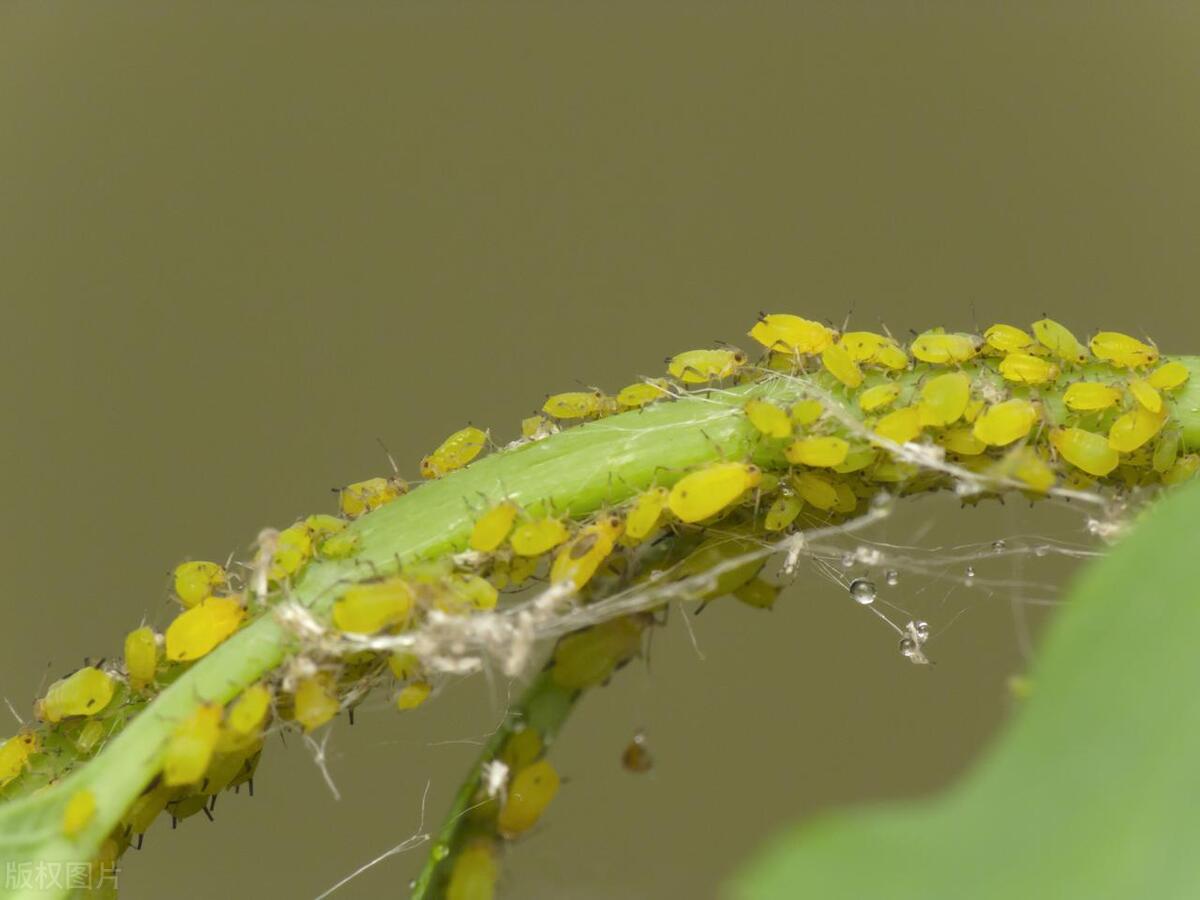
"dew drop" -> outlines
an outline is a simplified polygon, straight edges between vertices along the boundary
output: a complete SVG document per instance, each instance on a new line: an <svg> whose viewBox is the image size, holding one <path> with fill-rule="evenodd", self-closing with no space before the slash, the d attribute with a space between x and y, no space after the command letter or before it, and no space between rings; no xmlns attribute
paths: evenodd
<svg viewBox="0 0 1200 900"><path fill-rule="evenodd" d="M964 573L967 580L973 580L976 574L975 570L973 566L967 566Z"/></svg>
<svg viewBox="0 0 1200 900"><path fill-rule="evenodd" d="M899 573L893 569L887 571L885 574L885 580L887 585L892 586L896 586L899 581Z"/></svg>
<svg viewBox="0 0 1200 900"><path fill-rule="evenodd" d="M1045 545L1040 545L1035 548L1035 555L1038 557L1045 557L1049 552L1049 547Z"/></svg>
<svg viewBox="0 0 1200 900"><path fill-rule="evenodd" d="M852 568L855 564L855 557L853 553L849 552L844 552L841 558L841 565L846 569Z"/></svg>
<svg viewBox="0 0 1200 900"><path fill-rule="evenodd" d="M1002 539L997 539L992 544L992 550L997 553L1003 552L1007 547L1006 541Z"/></svg>
<svg viewBox="0 0 1200 900"><path fill-rule="evenodd" d="M899 645L899 649L902 655L906 657L911 658L919 652L918 643L911 638L906 637L900 640Z"/></svg>
<svg viewBox="0 0 1200 900"><path fill-rule="evenodd" d="M869 605L873 603L876 598L876 585L870 580L863 578L855 578L850 584L848 589L851 597L860 605Z"/></svg>
<svg viewBox="0 0 1200 900"><path fill-rule="evenodd" d="M930 627L927 622L920 620L912 623L912 629L918 641L923 642L928 639L930 632Z"/></svg>

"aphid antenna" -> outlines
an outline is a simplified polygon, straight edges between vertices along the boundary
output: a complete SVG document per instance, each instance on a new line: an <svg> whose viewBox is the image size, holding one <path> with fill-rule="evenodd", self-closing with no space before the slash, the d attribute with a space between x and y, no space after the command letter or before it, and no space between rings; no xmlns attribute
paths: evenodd
<svg viewBox="0 0 1200 900"><path fill-rule="evenodd" d="M399 477L399 470L395 460L389 449L381 438L377 436L375 439L385 454L395 477Z"/></svg>

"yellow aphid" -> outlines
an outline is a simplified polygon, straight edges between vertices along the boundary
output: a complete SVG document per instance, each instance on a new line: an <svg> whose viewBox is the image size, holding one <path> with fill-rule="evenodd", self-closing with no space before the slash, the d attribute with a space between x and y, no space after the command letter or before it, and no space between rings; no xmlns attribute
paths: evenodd
<svg viewBox="0 0 1200 900"><path fill-rule="evenodd" d="M1110 446L1104 436L1077 428L1054 429L1050 434L1050 441L1061 457L1074 466L1091 475L1103 477L1111 473L1119 464L1119 453Z"/></svg>
<svg viewBox="0 0 1200 900"><path fill-rule="evenodd" d="M1037 493L1044 493L1052 487L1055 481L1055 474L1053 469L1031 446L1020 446L1009 452L993 469L995 474L1021 482L1028 489Z"/></svg>
<svg viewBox="0 0 1200 900"><path fill-rule="evenodd" d="M295 720L307 731L311 731L331 720L340 711L340 704L336 692L334 678L329 672L322 672L300 679L296 685L293 700Z"/></svg>
<svg viewBox="0 0 1200 900"><path fill-rule="evenodd" d="M668 373L686 383L703 383L731 376L741 369L747 362L746 354L740 350L728 349L707 349L688 351L676 355L669 360Z"/></svg>
<svg viewBox="0 0 1200 900"><path fill-rule="evenodd" d="M858 396L858 403L862 411L868 413L883 409L891 405L897 398L901 392L901 385L894 382L885 382L866 389Z"/></svg>
<svg viewBox="0 0 1200 900"><path fill-rule="evenodd" d="M39 746L38 740L35 734L31 732L23 732L3 742L0 746L0 788L2 788L22 773L30 756L38 750Z"/></svg>
<svg viewBox="0 0 1200 900"><path fill-rule="evenodd" d="M404 686L397 695L396 700L397 709L403 711L417 708L427 700L431 694L432 686L429 682L417 681Z"/></svg>
<svg viewBox="0 0 1200 900"><path fill-rule="evenodd" d="M190 561L180 564L174 571L174 589L177 596L185 607L192 607L225 585L228 578L224 569L219 563L204 561Z"/></svg>
<svg viewBox="0 0 1200 900"><path fill-rule="evenodd" d="M1033 330L1038 342L1055 356L1064 361L1079 364L1086 362L1088 355L1087 350L1077 339L1071 331L1061 324L1049 318L1045 318L1034 323Z"/></svg>
<svg viewBox="0 0 1200 900"><path fill-rule="evenodd" d="M475 523L468 543L469 549L481 552L491 552L497 549L510 534L520 507L511 501L503 501L485 512Z"/></svg>
<svg viewBox="0 0 1200 900"><path fill-rule="evenodd" d="M339 517L327 514L314 514L304 518L304 526L316 541L320 541L325 538L344 531L348 524L346 520Z"/></svg>
<svg viewBox="0 0 1200 900"><path fill-rule="evenodd" d="M529 520L518 524L512 533L510 543L515 553L521 556L535 557L547 552L567 540L571 533L560 519L547 517Z"/></svg>
<svg viewBox="0 0 1200 900"><path fill-rule="evenodd" d="M637 541L644 539L656 529L662 514L668 505L669 491L664 487L653 487L637 495L629 507L625 520L625 534L627 538Z"/></svg>
<svg viewBox="0 0 1200 900"><path fill-rule="evenodd" d="M498 590L489 582L480 576L469 573L454 573L445 580L452 599L441 599L437 606L447 613L462 614L473 611L483 611L495 608L498 601Z"/></svg>
<svg viewBox="0 0 1200 900"><path fill-rule="evenodd" d="M1028 435L1039 418L1038 408L1028 401L1020 398L1006 401L990 406L978 417L973 426L973 435L988 446L1005 446Z"/></svg>
<svg viewBox="0 0 1200 900"><path fill-rule="evenodd" d="M281 581L296 573L312 557L313 547L312 534L301 522L279 532L271 557L270 578L274 581Z"/></svg>
<svg viewBox="0 0 1200 900"><path fill-rule="evenodd" d="M845 474L860 471L868 467L877 459L878 451L868 444L850 448L844 461L832 469L839 474Z"/></svg>
<svg viewBox="0 0 1200 900"><path fill-rule="evenodd" d="M375 477L345 486L339 493L339 507L341 514L349 518L356 518L398 498L406 492L408 486L397 479L391 478Z"/></svg>
<svg viewBox="0 0 1200 900"><path fill-rule="evenodd" d="M795 424L802 427L807 426L817 421L823 413L824 409L819 400L809 398L800 400L793 404L790 411L790 417Z"/></svg>
<svg viewBox="0 0 1200 900"><path fill-rule="evenodd" d="M1126 453L1135 451L1155 436L1162 427L1166 420L1164 415L1153 413L1141 406L1137 406L1114 421L1109 429L1108 444L1113 450Z"/></svg>
<svg viewBox="0 0 1200 900"><path fill-rule="evenodd" d="M1163 407L1163 401L1160 393L1147 380L1139 379L1130 380L1128 385L1130 392L1138 403L1148 411L1156 414L1161 412Z"/></svg>
<svg viewBox="0 0 1200 900"><path fill-rule="evenodd" d="M168 626L166 633L166 658L174 662L195 660L204 656L237 630L244 617L244 611L237 599L209 597L193 608L185 611Z"/></svg>
<svg viewBox="0 0 1200 900"><path fill-rule="evenodd" d="M848 332L843 334L837 344L842 347L855 362L873 362L880 351L886 347L896 347L895 341L885 336L870 332Z"/></svg>
<svg viewBox="0 0 1200 900"><path fill-rule="evenodd" d="M757 486L761 480L761 470L753 464L733 462L713 464L683 477L672 487L668 500L670 509L682 522L692 523L706 519L724 510L735 502L748 490Z"/></svg>
<svg viewBox="0 0 1200 900"><path fill-rule="evenodd" d="M1100 332L1091 339L1090 346L1093 354L1098 358L1106 361L1115 366L1125 368L1134 368L1154 364L1159 358L1158 349L1132 337L1118 332Z"/></svg>
<svg viewBox="0 0 1200 900"><path fill-rule="evenodd" d="M359 550L361 541L359 535L345 532L341 532L328 537L320 543L318 550L322 557L335 560L348 558L356 554Z"/></svg>
<svg viewBox="0 0 1200 900"><path fill-rule="evenodd" d="M1196 476L1200 469L1200 454L1189 454L1178 459L1162 476L1163 483L1169 485L1180 484Z"/></svg>
<svg viewBox="0 0 1200 900"><path fill-rule="evenodd" d="M414 596L412 586L403 578L395 577L379 582L360 584L351 587L333 604L332 617L334 625L342 631L363 634L370 634L407 622L414 604Z"/></svg>
<svg viewBox="0 0 1200 900"><path fill-rule="evenodd" d="M954 364L966 362L974 357L978 352L978 339L971 335L955 333L926 332L915 338L911 345L911 351L918 360L933 364Z"/></svg>
<svg viewBox="0 0 1200 900"><path fill-rule="evenodd" d="M792 479L793 486L802 499L816 508L825 511L834 509L838 502L837 490L831 482L825 478L810 472L799 472L794 475Z"/></svg>
<svg viewBox="0 0 1200 900"><path fill-rule="evenodd" d="M785 457L789 462L814 467L831 467L839 465L845 460L849 450L848 442L836 436L810 436L797 439L785 449Z"/></svg>
<svg viewBox="0 0 1200 900"><path fill-rule="evenodd" d="M647 381L634 383L622 389L616 396L616 403L623 409L633 409L640 408L670 395L669 383L662 379L654 379Z"/></svg>
<svg viewBox="0 0 1200 900"><path fill-rule="evenodd" d="M1178 456L1180 445L1180 435L1178 431L1172 430L1163 435L1156 445L1152 458L1152 468L1161 474L1170 469L1175 463Z"/></svg>
<svg viewBox="0 0 1200 900"><path fill-rule="evenodd" d="M144 626L129 633L124 640L124 664L132 685L139 689L154 681L159 653L159 648L155 633L150 627Z"/></svg>
<svg viewBox="0 0 1200 900"><path fill-rule="evenodd" d="M1183 363L1175 361L1165 363L1147 376L1148 383L1159 390L1171 390L1180 386L1186 382L1190 375L1190 371Z"/></svg>
<svg viewBox="0 0 1200 900"><path fill-rule="evenodd" d="M388 659L389 668L395 678L402 681L407 681L416 678L422 671L422 666L419 657L414 653L407 651L399 651L390 655Z"/></svg>
<svg viewBox="0 0 1200 900"><path fill-rule="evenodd" d="M917 407L921 426L941 427L953 424L962 417L970 398L970 380L966 374L959 372L952 372L933 377L923 384L921 390L921 399Z"/></svg>
<svg viewBox="0 0 1200 900"><path fill-rule="evenodd" d="M107 673L95 667L85 667L52 684L43 698L37 704L37 716L45 722L56 723L71 716L90 716L98 713L108 706L115 693L115 680Z"/></svg>
<svg viewBox="0 0 1200 900"><path fill-rule="evenodd" d="M108 732L110 726L100 719L90 719L80 730L74 741L76 747L82 754L90 754Z"/></svg>
<svg viewBox="0 0 1200 900"><path fill-rule="evenodd" d="M764 521L764 528L769 531L781 531L791 526L803 508L804 502L801 497L789 492L780 494L772 503L768 509Z"/></svg>
<svg viewBox="0 0 1200 900"><path fill-rule="evenodd" d="M853 512L858 507L858 498L850 485L843 481L834 482L834 486L837 497L834 508L836 512L847 513Z"/></svg>
<svg viewBox="0 0 1200 900"><path fill-rule="evenodd" d="M430 454L422 458L420 465L421 476L426 479L435 479L466 466L479 455L487 441L487 433L473 426L468 426L452 434Z"/></svg>
<svg viewBox="0 0 1200 900"><path fill-rule="evenodd" d="M219 736L223 710L219 704L206 704L199 707L175 729L167 743L163 758L163 783L169 786L177 786L197 782L202 778L211 761Z"/></svg>
<svg viewBox="0 0 1200 900"><path fill-rule="evenodd" d="M995 324L985 331L983 337L988 346L995 350L1006 354L1025 350L1035 339L1022 329L1006 324Z"/></svg>
<svg viewBox="0 0 1200 900"><path fill-rule="evenodd" d="M966 408L963 414L963 419L967 424L972 424L983 410L986 404L982 398L976 397L969 400Z"/></svg>
<svg viewBox="0 0 1200 900"><path fill-rule="evenodd" d="M987 449L987 445L975 435L972 428L965 426L949 429L937 435L936 440L938 444L948 451L964 456L976 456L983 453Z"/></svg>
<svg viewBox="0 0 1200 900"><path fill-rule="evenodd" d="M459 852L451 869L446 889L446 900L492 900L495 894L495 888L499 873L496 853L490 842L482 839L471 842Z"/></svg>
<svg viewBox="0 0 1200 900"><path fill-rule="evenodd" d="M561 687L571 690L582 690L597 686L607 681L617 667L625 663L640 651L643 627L639 621L631 617L620 617L571 634L561 639L555 648L550 668L553 681Z"/></svg>
<svg viewBox="0 0 1200 900"><path fill-rule="evenodd" d="M1054 381L1061 374L1058 366L1040 357L1021 352L1014 352L1007 355L999 364L999 372L1006 380L1022 384L1039 385Z"/></svg>
<svg viewBox="0 0 1200 900"><path fill-rule="evenodd" d="M548 396L541 411L555 418L565 420L595 417L603 414L605 407L605 395L599 390L565 392Z"/></svg>
<svg viewBox="0 0 1200 900"><path fill-rule="evenodd" d="M894 371L906 370L909 364L908 356L900 346L891 342L878 350L872 362Z"/></svg>
<svg viewBox="0 0 1200 900"><path fill-rule="evenodd" d="M73 837L85 828L92 820L96 811L96 802L94 794L89 789L80 789L73 793L68 802L61 821L61 830L64 836Z"/></svg>
<svg viewBox="0 0 1200 900"><path fill-rule="evenodd" d="M786 438L792 434L793 424L787 411L768 401L755 398L746 402L744 410L752 425L765 436L773 438Z"/></svg>
<svg viewBox="0 0 1200 900"><path fill-rule="evenodd" d="M227 716L226 725L229 731L240 738L255 736L259 733L270 709L271 692L268 686L262 683L258 683L247 688L230 707Z"/></svg>
<svg viewBox="0 0 1200 900"><path fill-rule="evenodd" d="M753 578L735 590L733 595L741 602L752 607L762 609L771 609L778 598L780 591L780 587L760 578Z"/></svg>
<svg viewBox="0 0 1200 900"><path fill-rule="evenodd" d="M771 350L799 354L817 354L822 352L832 343L833 335L830 329L820 323L789 314L764 314L748 334L761 344Z"/></svg>
<svg viewBox="0 0 1200 900"><path fill-rule="evenodd" d="M550 569L551 583L571 582L578 590L589 582L605 559L611 554L617 539L623 531L624 523L619 515L603 515L596 521L583 527L571 540L560 548Z"/></svg>
<svg viewBox="0 0 1200 900"><path fill-rule="evenodd" d="M877 435L900 444L913 441L920 435L922 427L920 410L915 405L898 409L882 417L875 425L874 430Z"/></svg>
<svg viewBox="0 0 1200 900"><path fill-rule="evenodd" d="M513 838L531 829L539 820L559 789L560 779L552 765L547 760L541 760L515 773L497 820L497 829L505 838Z"/></svg>
<svg viewBox="0 0 1200 900"><path fill-rule="evenodd" d="M539 414L524 418L521 422L521 432L523 438L534 441L540 440L556 432L558 429L551 420Z"/></svg>
<svg viewBox="0 0 1200 900"><path fill-rule="evenodd" d="M1075 382L1069 385L1064 395L1064 403L1071 410L1083 412L1097 411L1109 408L1119 402L1121 395L1119 390L1108 384L1096 382Z"/></svg>
<svg viewBox="0 0 1200 900"><path fill-rule="evenodd" d="M510 772L515 772L530 765L539 759L544 753L545 745L540 733L536 728L527 726L512 734L506 742L500 756L502 760L509 768Z"/></svg>
<svg viewBox="0 0 1200 900"><path fill-rule="evenodd" d="M863 381L863 375L858 365L844 348L838 345L830 344L822 353L822 364L824 368L846 387L853 389L859 387Z"/></svg>

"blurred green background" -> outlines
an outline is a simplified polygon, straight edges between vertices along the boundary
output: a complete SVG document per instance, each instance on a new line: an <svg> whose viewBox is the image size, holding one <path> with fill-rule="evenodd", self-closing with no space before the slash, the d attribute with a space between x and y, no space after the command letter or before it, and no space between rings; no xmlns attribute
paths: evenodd
<svg viewBox="0 0 1200 900"><path fill-rule="evenodd" d="M8 2L0 7L0 415L0 483L6 506L0 691L26 717L38 688L86 656L113 655L130 626L168 621L167 573L178 560L244 551L260 527L333 506L329 487L387 471L379 437L411 475L421 454L469 420L507 441L546 392L658 373L663 355L721 339L741 342L759 308L906 329L1029 321L1046 311L1083 333L1105 326L1154 336L1166 352L1200 350L1197 232L1200 210L1200 10L1189 4L1002 3L554 4ZM907 573L889 597L931 619L936 668L912 668L895 654L895 636L807 569L772 614L719 603L694 621L701 659L678 618L654 639L652 666L634 665L588 699L553 753L567 782L544 825L511 854L503 882L511 896L563 898L709 896L740 860L780 825L834 804L912 796L948 783L965 768L1010 711L1004 681L1023 666L1009 591L950 590ZM254 796L222 797L215 822L158 823L122 873L124 897L313 896L414 831L427 779L431 826L504 706L505 687L477 679L454 684L425 709L399 717L381 696L335 728L328 748L338 803L298 741L270 744ZM967 512L944 498L906 504L879 536L929 547L1035 532L1081 541L1083 518L1068 510L988 506ZM339 892L345 898L397 895L421 863L419 851L385 861ZM658 766L645 777L622 772L619 753L639 726L647 729ZM1024 574L1061 584L1073 565L1041 559Z"/></svg>

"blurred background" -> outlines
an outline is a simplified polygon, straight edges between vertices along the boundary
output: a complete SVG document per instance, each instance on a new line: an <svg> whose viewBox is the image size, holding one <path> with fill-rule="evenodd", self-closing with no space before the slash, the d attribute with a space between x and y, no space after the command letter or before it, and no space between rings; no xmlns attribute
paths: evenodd
<svg viewBox="0 0 1200 900"><path fill-rule="evenodd" d="M469 420L507 441L547 393L593 383L613 391L681 349L742 337L761 308L894 330L1028 322L1047 311L1083 334L1103 326L1152 335L1168 353L1200 350L1198 218L1200 211L1200 10L1189 4L1014 3L470 4L260 2L242 5L7 3L0 7L0 490L5 498L0 691L26 717L37 690L87 656L114 655L131 626L169 621L167 574L177 561L245 551L260 527L333 506L331 487L388 471L380 438L412 476L420 456ZM968 766L1013 708L1005 682L1024 667L1013 591L941 587L905 573L888 597L931 620L933 668L912 667L895 653L895 636L816 572L805 570L771 614L719 602L693 622L700 656L678 617L654 638L652 665L634 664L586 700L552 753L567 782L542 826L509 855L503 883L510 896L563 898L707 896L776 828L831 806L915 796L948 784ZM452 685L423 710L398 716L381 696L335 727L328 748L337 802L299 741L269 744L253 796L222 797L215 821L158 822L122 874L123 897L314 896L417 829L426 782L430 828L505 706L504 687L477 678ZM950 497L907 503L877 536L931 547L1031 534L1085 541L1081 515L1018 503L963 511ZM421 849L380 863L334 896L399 895L421 864ZM637 728L646 729L657 766L645 776L622 771L619 755ZM1074 564L1047 558L1023 572L1053 591Z"/></svg>

